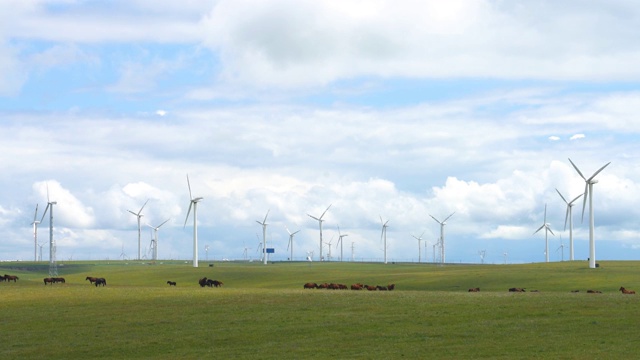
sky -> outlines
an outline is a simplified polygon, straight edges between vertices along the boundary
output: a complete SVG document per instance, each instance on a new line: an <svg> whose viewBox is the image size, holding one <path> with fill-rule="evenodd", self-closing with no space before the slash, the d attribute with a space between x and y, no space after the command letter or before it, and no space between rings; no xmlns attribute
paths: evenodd
<svg viewBox="0 0 640 360"><path fill-rule="evenodd" d="M524 263L545 261L545 233L536 231L546 220L554 234L549 234L549 261L569 260L569 229L565 227L566 206L556 189L569 201L584 192L585 182L569 162L570 158L587 178L610 162L597 176L593 194L595 217L596 260L640 260L640 147L640 120L636 115L640 102L640 9L635 1L386 1L382 0L160 1L7 0L0 5L0 260L34 260L34 219L41 220L36 237L44 260L49 258L49 213L42 217L48 201L55 202L53 229L57 261L137 259L138 247L137 213L142 206L141 258L150 259L151 227L167 221L158 231L158 258L191 260L193 231L187 175L193 197L202 197L197 214L200 261L261 258L262 223L267 213L266 246L274 249L271 260L290 259L289 231L293 232L293 260L320 259L319 223L308 215L319 216L328 208L323 221L324 260L384 261L382 222L387 222L387 261L433 261L441 226L430 216L441 220L453 213L445 228L446 263ZM580 197L573 209L575 260L588 259L588 208Z"/></svg>

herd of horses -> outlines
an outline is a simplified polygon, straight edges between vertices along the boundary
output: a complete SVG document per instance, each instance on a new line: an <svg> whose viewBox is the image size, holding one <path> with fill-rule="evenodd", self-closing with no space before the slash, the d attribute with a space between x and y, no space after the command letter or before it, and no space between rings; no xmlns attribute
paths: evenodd
<svg viewBox="0 0 640 360"><path fill-rule="evenodd" d="M44 278L44 283L45 285L50 284L61 283L65 283L66 281L64 278L60 277L51 277L47 278Z"/></svg>
<svg viewBox="0 0 640 360"><path fill-rule="evenodd" d="M209 279L206 277L203 278L199 279L199 281L198 282L201 287L209 286L207 287L222 287L223 284L224 286L223 282L217 280Z"/></svg>
<svg viewBox="0 0 640 360"><path fill-rule="evenodd" d="M375 285L366 285L361 283L357 283L353 284L348 288L346 284L332 283L322 283L318 284L314 282L309 282L304 284L303 289L320 289L341 290L345 290L349 289L354 290L382 291L391 291L395 289L395 284L390 284L386 286Z"/></svg>
<svg viewBox="0 0 640 360"><path fill-rule="evenodd" d="M0 282L7 281L7 282L12 281L16 282L19 278L19 277L15 275L11 275L3 274L5 275L0 277Z"/></svg>
<svg viewBox="0 0 640 360"><path fill-rule="evenodd" d="M84 279L90 281L90 284L94 284L97 288L100 285L104 286L103 287L107 285L106 280L105 278L92 277L88 276Z"/></svg>

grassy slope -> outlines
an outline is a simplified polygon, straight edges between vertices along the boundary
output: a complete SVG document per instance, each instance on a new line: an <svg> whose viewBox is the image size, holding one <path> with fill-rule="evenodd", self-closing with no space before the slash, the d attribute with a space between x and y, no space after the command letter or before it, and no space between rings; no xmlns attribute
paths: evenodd
<svg viewBox="0 0 640 360"><path fill-rule="evenodd" d="M379 357L486 358L533 358L618 357L635 350L635 341L640 335L636 325L640 319L640 299L617 292L620 286L640 290L637 275L640 266L639 262L603 262L600 269L587 269L584 262L516 265L459 265L443 267L411 264L311 263L277 263L266 266L259 264L216 263L214 267L193 268L183 262L151 266L132 263L72 263L59 268L68 283L45 287L42 282L48 268L25 263L0 264L0 273L17 274L21 279L16 283L0 283L0 310L3 315L0 327L4 342L0 354L2 359L49 358L200 358L214 356L220 358L375 358ZM301 285L307 281L381 284L396 283L398 291L390 292L371 292L303 290ZM203 275L226 282L223 289L200 288L196 280ZM83 279L89 275L107 277L108 287L96 288ZM506 291L509 286L539 289L540 293L513 294ZM602 290L605 294L593 295L584 293L588 288ZM481 287L481 293L466 293L468 287ZM178 281L178 287L167 287L166 280ZM569 292L580 288L579 294Z"/></svg>

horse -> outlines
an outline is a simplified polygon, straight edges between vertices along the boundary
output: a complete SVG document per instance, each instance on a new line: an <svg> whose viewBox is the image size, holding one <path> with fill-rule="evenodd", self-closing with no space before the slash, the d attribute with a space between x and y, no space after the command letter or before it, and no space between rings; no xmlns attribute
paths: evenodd
<svg viewBox="0 0 640 360"><path fill-rule="evenodd" d="M509 292L525 292L525 289L523 288L509 288Z"/></svg>
<svg viewBox="0 0 640 360"><path fill-rule="evenodd" d="M52 278L44 278L44 283L46 287L47 283L51 283L51 284L55 283L54 279Z"/></svg>
<svg viewBox="0 0 640 360"><path fill-rule="evenodd" d="M98 285L106 286L106 279L104 278L97 278L95 281L95 286L98 287Z"/></svg>
<svg viewBox="0 0 640 360"><path fill-rule="evenodd" d="M467 291L470 292L480 292L480 288L476 287L477 288L471 288Z"/></svg>
<svg viewBox="0 0 640 360"><path fill-rule="evenodd" d="M176 282L172 281L167 281L167 284L169 284L169 286L176 286Z"/></svg>
<svg viewBox="0 0 640 360"><path fill-rule="evenodd" d="M66 280L64 278L60 277L55 277L57 278L53 278L53 282L56 283L60 282L62 283L66 283Z"/></svg>
<svg viewBox="0 0 640 360"><path fill-rule="evenodd" d="M358 283L356 284L352 284L350 287L351 290L361 290L363 289L363 285Z"/></svg>
<svg viewBox="0 0 640 360"><path fill-rule="evenodd" d="M223 283L223 282L217 280L213 280L212 283L214 287L222 287Z"/></svg>
<svg viewBox="0 0 640 360"><path fill-rule="evenodd" d="M207 278L205 277L200 279L199 280L198 282L201 287L203 287L207 286Z"/></svg>
<svg viewBox="0 0 640 360"><path fill-rule="evenodd" d="M377 289L381 291L386 291L389 289L385 286L378 286L380 285L376 286Z"/></svg>
<svg viewBox="0 0 640 360"><path fill-rule="evenodd" d="M95 277L94 277L87 276L85 280L89 280L91 285L92 284L98 279Z"/></svg>
<svg viewBox="0 0 640 360"><path fill-rule="evenodd" d="M597 290L590 290L592 289L585 291L588 293L602 293L601 291Z"/></svg>
<svg viewBox="0 0 640 360"><path fill-rule="evenodd" d="M393 284L389 284L388 286L388 290L391 291L395 289L395 283Z"/></svg>
<svg viewBox="0 0 640 360"><path fill-rule="evenodd" d="M304 284L303 289L313 289L318 288L318 286L317 284L312 282L309 282Z"/></svg>
<svg viewBox="0 0 640 360"><path fill-rule="evenodd" d="M9 275L5 274L4 277L7 282L13 280L15 282L19 279L18 276L13 275Z"/></svg>
<svg viewBox="0 0 640 360"><path fill-rule="evenodd" d="M373 291L377 290L377 287L375 286L364 285L364 289L365 288L369 291Z"/></svg>
<svg viewBox="0 0 640 360"><path fill-rule="evenodd" d="M636 292L632 290L629 290L623 287L619 287L621 288L619 289L622 293L623 294L636 294Z"/></svg>

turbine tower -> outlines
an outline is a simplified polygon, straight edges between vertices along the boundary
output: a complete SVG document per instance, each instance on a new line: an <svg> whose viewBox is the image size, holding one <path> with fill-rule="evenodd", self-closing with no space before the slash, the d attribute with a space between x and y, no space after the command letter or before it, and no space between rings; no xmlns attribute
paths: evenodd
<svg viewBox="0 0 640 360"><path fill-rule="evenodd" d="M289 240L287 250L291 249L290 250L290 261L293 261L293 239L296 233L297 233L301 230L298 230L292 233L287 227L286 229L289 234Z"/></svg>
<svg viewBox="0 0 640 360"><path fill-rule="evenodd" d="M153 240L152 239L153 247L152 260L156 260L158 259L157 254L158 256L158 232L159 228L170 220L171 219L168 219L163 222L155 227L148 224L146 225L152 229L153 229L154 233Z"/></svg>
<svg viewBox="0 0 640 360"><path fill-rule="evenodd" d="M345 237L349 235L347 234L341 234L339 226L338 227L339 237L338 241L336 245L336 247L340 244L341 251L340 260L342 263L343 259L343 237Z"/></svg>
<svg viewBox="0 0 640 360"><path fill-rule="evenodd" d="M321 216L317 217L307 214L310 217L318 221L319 225L320 243L320 247L319 260L322 261L323 259L322 250L323 246L322 237L322 227L323 217L332 205L331 203L328 208L323 212Z"/></svg>
<svg viewBox="0 0 640 360"><path fill-rule="evenodd" d="M149 200L147 200L137 213L130 210L126 210L135 216L137 217L138 240L138 255L137 259L141 261L141 217L143 216L141 213L144 207L145 207Z"/></svg>
<svg viewBox="0 0 640 360"><path fill-rule="evenodd" d="M545 230L545 259L548 264L549 260L549 256L548 241L548 232L552 232L550 233L555 236L553 232L550 227L550 224L546 222L546 209L547 207L545 203L544 218L544 220L543 224L532 234L535 234L544 228Z"/></svg>
<svg viewBox="0 0 640 360"><path fill-rule="evenodd" d="M382 240L384 241L383 246L384 244L384 264L387 264L387 236L386 238L387 233L387 229L389 220L388 219L385 223L383 220L381 216L380 217L380 218L382 226L381 237L381 242Z"/></svg>
<svg viewBox="0 0 640 360"><path fill-rule="evenodd" d="M32 223L33 227L34 239L34 261L38 261L37 252L38 245L37 238L37 230L38 226L41 222L37 220L38 204L37 203L35 210L34 218Z"/></svg>
<svg viewBox="0 0 640 360"><path fill-rule="evenodd" d="M587 179L582 173L576 165L569 159L570 162L578 173L583 179L585 182L585 188L583 201L582 220L583 222L584 218L584 211L586 206L587 196L589 199L589 260L589 268L596 268L595 250L594 227L593 193L593 185L597 183L597 180L593 180L602 170L608 166L611 162L607 163L598 170L590 177Z"/></svg>
<svg viewBox="0 0 640 360"><path fill-rule="evenodd" d="M266 242L266 229L268 224L266 222L268 215L270 210L268 210L263 221L262 222L255 220L258 224L262 225L263 233L263 248L262 246L263 254L263 264L266 265L267 263L267 258L266 247L267 249Z"/></svg>
<svg viewBox="0 0 640 360"><path fill-rule="evenodd" d="M197 227L197 203L203 199L203 197L198 197L194 198L191 191L190 182L187 174L187 180L189 192L190 199L190 203L185 221L183 228L185 227L190 214L191 209L193 208L193 267L198 268L198 250Z"/></svg>
<svg viewBox="0 0 640 360"><path fill-rule="evenodd" d="M429 215L432 218L438 223L440 224L440 236L439 241L440 245L441 257L441 263L444 264L445 262L445 243L444 228L448 219L456 213L454 212L451 214L442 221L440 221L433 216Z"/></svg>
<svg viewBox="0 0 640 360"><path fill-rule="evenodd" d="M420 264L421 260L421 246L422 236L424 235L424 231L420 236L421 237L416 237L416 236L412 234L411 236L415 238L418 241L419 257L418 261ZM425 247L426 249L426 245L425 243Z"/></svg>
<svg viewBox="0 0 640 360"><path fill-rule="evenodd" d="M47 187L47 206L40 221L41 223L48 211L50 216L49 217L49 233L50 237L49 242L50 248L49 271L49 276L51 277L58 276L57 266L56 259L56 247L55 242L53 236L53 206L58 203L54 201L50 201L49 196L48 184Z"/></svg>
<svg viewBox="0 0 640 360"><path fill-rule="evenodd" d="M573 232L572 209L576 200L580 198L583 194L579 195L569 202L565 199L563 195L562 195L557 188L556 190L562 199L567 205L566 212L564 230L566 230L568 220L569 224L569 235L570 245L569 243L570 251L570 261L574 261L574 251Z"/></svg>

